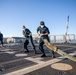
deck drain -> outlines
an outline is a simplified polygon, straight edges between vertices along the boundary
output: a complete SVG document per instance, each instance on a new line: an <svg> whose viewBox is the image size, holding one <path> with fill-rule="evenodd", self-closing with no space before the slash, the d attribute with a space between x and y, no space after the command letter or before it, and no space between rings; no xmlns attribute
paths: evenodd
<svg viewBox="0 0 76 75"><path fill-rule="evenodd" d="M69 75L67 72L63 71L59 71L58 74L59 75Z"/></svg>

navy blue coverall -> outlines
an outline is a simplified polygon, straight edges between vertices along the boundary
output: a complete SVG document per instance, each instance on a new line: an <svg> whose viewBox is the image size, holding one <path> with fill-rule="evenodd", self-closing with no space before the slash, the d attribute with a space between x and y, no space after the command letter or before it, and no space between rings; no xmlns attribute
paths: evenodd
<svg viewBox="0 0 76 75"><path fill-rule="evenodd" d="M0 33L0 40L3 47L3 35L4 34Z"/></svg>
<svg viewBox="0 0 76 75"><path fill-rule="evenodd" d="M30 42L31 47L35 50L35 44L34 46L32 35L30 36L28 35L32 32L28 29L26 27L24 31L23 29L23 35L25 36L24 49L28 50L27 46Z"/></svg>
<svg viewBox="0 0 76 75"><path fill-rule="evenodd" d="M45 35L45 36L40 37L39 44L39 48L44 55L45 53L43 47L44 42L43 39L44 38L48 40L50 43L50 40L48 36L49 35ZM37 28L37 32L40 32L40 34L45 34L46 33L50 34L49 30L45 25L42 29L40 26ZM52 51L53 56L54 55L54 51Z"/></svg>

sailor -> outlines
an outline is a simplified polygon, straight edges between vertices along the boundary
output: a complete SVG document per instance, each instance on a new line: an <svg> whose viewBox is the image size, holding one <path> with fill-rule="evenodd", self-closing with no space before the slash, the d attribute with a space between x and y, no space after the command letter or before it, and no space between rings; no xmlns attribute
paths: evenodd
<svg viewBox="0 0 76 75"><path fill-rule="evenodd" d="M41 57L46 57L43 46L44 44L44 43L43 39L47 39L50 43L50 40L48 36L50 34L49 30L45 25L44 21L42 21L41 20L40 25L37 29L37 33L39 37L40 36L39 44L39 48L43 54L42 53ZM52 53L52 57L55 58L55 55L53 50Z"/></svg>
<svg viewBox="0 0 76 75"><path fill-rule="evenodd" d="M23 25L22 27L23 29L23 36L25 37L24 48L25 50L26 48L25 54L27 52L28 54L29 51L27 47L27 46L30 42L31 47L35 50L35 55L36 53L36 51L35 46L33 42L32 34L30 30Z"/></svg>
<svg viewBox="0 0 76 75"><path fill-rule="evenodd" d="M3 35L0 31L0 37L1 45L3 48Z"/></svg>

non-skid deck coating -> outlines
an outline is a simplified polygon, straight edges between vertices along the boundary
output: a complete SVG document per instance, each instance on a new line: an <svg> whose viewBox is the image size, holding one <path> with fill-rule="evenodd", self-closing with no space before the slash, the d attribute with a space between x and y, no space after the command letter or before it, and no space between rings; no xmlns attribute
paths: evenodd
<svg viewBox="0 0 76 75"><path fill-rule="evenodd" d="M76 75L76 69L75 65L76 67L76 62L74 62L68 59L63 57L56 53L55 52L56 58L53 59L51 56L51 51L49 51L49 49L44 46L45 48L45 50L47 57L43 58L39 57L41 56L41 52L38 48L38 45L36 45L36 47L38 54L34 54L34 49L33 51L29 45L29 48L30 52L28 53L24 53L24 50L22 50L22 45L4 45L6 46L2 48L1 46L0 49L0 69L1 69L0 71L0 75ZM55 44L56 46L69 54L71 54L75 56L76 56L76 44ZM70 65L72 68L70 71L69 68L66 72L64 68L64 71L56 69L51 67L51 65L56 64L54 63L59 63L66 64Z"/></svg>

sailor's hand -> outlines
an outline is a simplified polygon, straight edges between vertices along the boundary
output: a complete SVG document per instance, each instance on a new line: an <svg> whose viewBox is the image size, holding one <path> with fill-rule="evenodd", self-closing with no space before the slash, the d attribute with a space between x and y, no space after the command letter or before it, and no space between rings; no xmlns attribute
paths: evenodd
<svg viewBox="0 0 76 75"><path fill-rule="evenodd" d="M44 34L40 34L40 37L44 36Z"/></svg>
<svg viewBox="0 0 76 75"><path fill-rule="evenodd" d="M30 36L32 36L32 34L27 35Z"/></svg>

